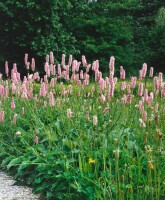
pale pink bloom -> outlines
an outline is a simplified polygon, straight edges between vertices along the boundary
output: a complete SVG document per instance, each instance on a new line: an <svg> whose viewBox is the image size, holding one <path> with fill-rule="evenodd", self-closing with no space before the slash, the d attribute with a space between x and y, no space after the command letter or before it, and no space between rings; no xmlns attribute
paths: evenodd
<svg viewBox="0 0 165 200"><path fill-rule="evenodd" d="M43 106L44 108L47 107L47 103L48 102L44 101L44 105Z"/></svg>
<svg viewBox="0 0 165 200"><path fill-rule="evenodd" d="M150 69L149 77L153 77L153 72L154 70L152 66Z"/></svg>
<svg viewBox="0 0 165 200"><path fill-rule="evenodd" d="M123 66L120 66L120 79L124 80L125 78L125 69L124 71Z"/></svg>
<svg viewBox="0 0 165 200"><path fill-rule="evenodd" d="M121 83L121 90L125 90L127 85L127 83L125 81Z"/></svg>
<svg viewBox="0 0 165 200"><path fill-rule="evenodd" d="M76 82L78 86L81 86L81 80L79 80Z"/></svg>
<svg viewBox="0 0 165 200"><path fill-rule="evenodd" d="M131 77L131 85L130 83L131 87L131 88L135 88L137 80L137 77Z"/></svg>
<svg viewBox="0 0 165 200"><path fill-rule="evenodd" d="M21 133L22 132L18 131L14 134L19 135L21 135Z"/></svg>
<svg viewBox="0 0 165 200"><path fill-rule="evenodd" d="M114 84L117 84L118 78L116 76L114 79Z"/></svg>
<svg viewBox="0 0 165 200"><path fill-rule="evenodd" d="M17 83L17 74L13 72L13 69L12 72L11 79L13 83Z"/></svg>
<svg viewBox="0 0 165 200"><path fill-rule="evenodd" d="M12 67L13 73L17 73L18 72L17 69L17 64L15 63L13 63L13 69Z"/></svg>
<svg viewBox="0 0 165 200"><path fill-rule="evenodd" d="M142 128L146 128L146 125L142 119L141 118L139 119L140 125Z"/></svg>
<svg viewBox="0 0 165 200"><path fill-rule="evenodd" d="M37 145L39 141L39 140L38 136L36 136L34 140Z"/></svg>
<svg viewBox="0 0 165 200"><path fill-rule="evenodd" d="M110 73L114 74L114 68L115 58L112 56L111 55L109 65Z"/></svg>
<svg viewBox="0 0 165 200"><path fill-rule="evenodd" d="M84 79L83 72L81 69L80 74L80 79Z"/></svg>
<svg viewBox="0 0 165 200"><path fill-rule="evenodd" d="M4 122L4 114L5 116L4 112L5 111L0 111L0 122Z"/></svg>
<svg viewBox="0 0 165 200"><path fill-rule="evenodd" d="M160 72L159 75L159 84L162 88L163 84L163 73Z"/></svg>
<svg viewBox="0 0 165 200"><path fill-rule="evenodd" d="M0 96L4 96L5 93L5 89L3 85L0 85Z"/></svg>
<svg viewBox="0 0 165 200"><path fill-rule="evenodd" d="M95 90L95 86L92 86L91 91L94 92Z"/></svg>
<svg viewBox="0 0 165 200"><path fill-rule="evenodd" d="M28 96L31 100L33 97L33 88L31 88L28 92Z"/></svg>
<svg viewBox="0 0 165 200"><path fill-rule="evenodd" d="M127 97L127 103L131 103L134 96L132 94L128 94Z"/></svg>
<svg viewBox="0 0 165 200"><path fill-rule="evenodd" d="M73 113L71 110L72 109L67 109L67 117L70 118L72 117Z"/></svg>
<svg viewBox="0 0 165 200"><path fill-rule="evenodd" d="M30 63L28 61L28 54L25 54L24 61L25 65L27 70L29 70Z"/></svg>
<svg viewBox="0 0 165 200"><path fill-rule="evenodd" d="M145 110L144 111L144 107L143 104L141 108L140 106L140 113L143 114Z"/></svg>
<svg viewBox="0 0 165 200"><path fill-rule="evenodd" d="M69 56L68 66L71 67L72 63L72 55Z"/></svg>
<svg viewBox="0 0 165 200"><path fill-rule="evenodd" d="M154 88L157 94L159 90L159 85L160 87L159 82L158 76L157 78L155 75L154 80Z"/></svg>
<svg viewBox="0 0 165 200"><path fill-rule="evenodd" d="M61 63L64 68L65 65L65 54L62 54L62 63Z"/></svg>
<svg viewBox="0 0 165 200"><path fill-rule="evenodd" d="M72 94L72 85L69 85L68 89L68 93L71 94Z"/></svg>
<svg viewBox="0 0 165 200"><path fill-rule="evenodd" d="M46 62L50 63L49 62L49 55L47 53L46 58Z"/></svg>
<svg viewBox="0 0 165 200"><path fill-rule="evenodd" d="M86 118L89 122L90 121L89 114L90 113L86 113Z"/></svg>
<svg viewBox="0 0 165 200"><path fill-rule="evenodd" d="M46 96L47 92L46 87L46 85L44 81L41 85L40 92L40 96Z"/></svg>
<svg viewBox="0 0 165 200"><path fill-rule="evenodd" d="M150 96L153 101L154 98L154 93L152 92L150 92Z"/></svg>
<svg viewBox="0 0 165 200"><path fill-rule="evenodd" d="M20 73L17 72L16 74L17 78L17 81L20 82L21 78L20 77Z"/></svg>
<svg viewBox="0 0 165 200"><path fill-rule="evenodd" d="M11 102L11 109L14 110L16 106L15 105L14 98Z"/></svg>
<svg viewBox="0 0 165 200"><path fill-rule="evenodd" d="M152 104L153 100L151 96L149 97L148 98L148 107L150 108Z"/></svg>
<svg viewBox="0 0 165 200"><path fill-rule="evenodd" d="M163 87L161 91L161 97L165 97L165 82L162 87Z"/></svg>
<svg viewBox="0 0 165 200"><path fill-rule="evenodd" d="M25 110L23 106L22 108L22 115L26 114L25 113Z"/></svg>
<svg viewBox="0 0 165 200"><path fill-rule="evenodd" d="M47 61L44 66L44 69L47 75L47 73L49 67L49 63Z"/></svg>
<svg viewBox="0 0 165 200"><path fill-rule="evenodd" d="M30 62L28 62L26 66L26 69L29 70L30 66Z"/></svg>
<svg viewBox="0 0 165 200"><path fill-rule="evenodd" d="M94 61L92 65L92 69L94 72L99 71L99 60L95 60L97 61Z"/></svg>
<svg viewBox="0 0 165 200"><path fill-rule="evenodd" d="M87 66L87 62L85 57L86 56L82 55L82 63L83 67L86 67Z"/></svg>
<svg viewBox="0 0 165 200"><path fill-rule="evenodd" d="M56 74L56 65L51 64L50 67L50 71L51 75L55 76Z"/></svg>
<svg viewBox="0 0 165 200"><path fill-rule="evenodd" d="M96 125L98 124L98 119L96 115L94 115L93 118L93 124Z"/></svg>
<svg viewBox="0 0 165 200"><path fill-rule="evenodd" d="M145 101L144 97L143 96L142 99L141 97L143 104Z"/></svg>
<svg viewBox="0 0 165 200"><path fill-rule="evenodd" d="M50 77L51 74L50 67L49 67L46 73L46 76L49 77Z"/></svg>
<svg viewBox="0 0 165 200"><path fill-rule="evenodd" d="M147 121L147 112L145 110L143 113L143 117L144 121Z"/></svg>
<svg viewBox="0 0 165 200"><path fill-rule="evenodd" d="M39 74L38 72L35 72L33 78L35 81L36 79L39 80L40 79Z"/></svg>
<svg viewBox="0 0 165 200"><path fill-rule="evenodd" d="M50 52L50 63L53 64L54 64L54 57L53 52Z"/></svg>
<svg viewBox="0 0 165 200"><path fill-rule="evenodd" d="M144 63L142 69L142 77L145 77L147 72L147 65L148 64Z"/></svg>
<svg viewBox="0 0 165 200"><path fill-rule="evenodd" d="M26 99L28 99L28 97L27 93L23 92L21 95L21 98Z"/></svg>
<svg viewBox="0 0 165 200"><path fill-rule="evenodd" d="M126 104L127 102L127 96L125 95L121 98L122 104Z"/></svg>
<svg viewBox="0 0 165 200"><path fill-rule="evenodd" d="M50 91L49 98L49 104L50 106L54 106L55 104L53 92Z"/></svg>
<svg viewBox="0 0 165 200"><path fill-rule="evenodd" d="M106 99L106 98L102 93L101 96L101 103L104 104L104 103Z"/></svg>
<svg viewBox="0 0 165 200"><path fill-rule="evenodd" d="M158 108L159 106L158 101L155 105L154 112L158 112Z"/></svg>
<svg viewBox="0 0 165 200"><path fill-rule="evenodd" d="M5 88L5 97L8 97L9 95L9 87L7 85Z"/></svg>
<svg viewBox="0 0 165 200"><path fill-rule="evenodd" d="M105 114L111 109L108 107L106 107L103 112L103 114Z"/></svg>
<svg viewBox="0 0 165 200"><path fill-rule="evenodd" d="M33 79L33 74L28 74L28 81L32 81Z"/></svg>
<svg viewBox="0 0 165 200"><path fill-rule="evenodd" d="M110 73L109 80L110 84L113 83L114 83L114 74L112 73Z"/></svg>
<svg viewBox="0 0 165 200"><path fill-rule="evenodd" d="M129 83L127 86L127 91L129 95L131 92L131 87Z"/></svg>
<svg viewBox="0 0 165 200"><path fill-rule="evenodd" d="M142 80L143 76L142 75L142 70L140 70L139 73L139 80Z"/></svg>
<svg viewBox="0 0 165 200"><path fill-rule="evenodd" d="M79 74L76 74L76 81L78 81L80 77L79 78Z"/></svg>
<svg viewBox="0 0 165 200"><path fill-rule="evenodd" d="M17 120L17 116L19 115L15 114L14 115L13 120L13 124L16 125Z"/></svg>
<svg viewBox="0 0 165 200"><path fill-rule="evenodd" d="M8 63L6 60L5 65L5 72L8 78L9 75L9 72Z"/></svg>
<svg viewBox="0 0 165 200"><path fill-rule="evenodd" d="M109 78L107 77L105 79L107 85L109 82Z"/></svg>
<svg viewBox="0 0 165 200"><path fill-rule="evenodd" d="M90 69L91 65L92 64L88 64L86 68L86 73L88 73Z"/></svg>
<svg viewBox="0 0 165 200"><path fill-rule="evenodd" d="M31 67L32 71L35 71L35 60L36 59L32 58L32 62Z"/></svg>
<svg viewBox="0 0 165 200"><path fill-rule="evenodd" d="M61 76L61 72L62 74L60 64L58 64L58 70L57 68L58 72L58 75Z"/></svg>
<svg viewBox="0 0 165 200"><path fill-rule="evenodd" d="M142 96L143 94L143 83L140 83L139 85L138 92L138 96Z"/></svg>
<svg viewBox="0 0 165 200"><path fill-rule="evenodd" d="M24 60L25 66L28 62L28 54L25 54Z"/></svg>
<svg viewBox="0 0 165 200"><path fill-rule="evenodd" d="M99 71L97 69L95 72L95 82L98 82L99 80Z"/></svg>
<svg viewBox="0 0 165 200"><path fill-rule="evenodd" d="M108 96L109 98L113 96L114 96L114 82L112 82L114 81L110 82L108 90Z"/></svg>
<svg viewBox="0 0 165 200"><path fill-rule="evenodd" d="M103 77L100 81L100 90L101 92L104 88L105 90L105 85Z"/></svg>
<svg viewBox="0 0 165 200"><path fill-rule="evenodd" d="M144 102L147 102L148 100L148 89L145 89L144 92Z"/></svg>
<svg viewBox="0 0 165 200"><path fill-rule="evenodd" d="M52 78L50 82L50 86L52 89L55 85L55 78Z"/></svg>

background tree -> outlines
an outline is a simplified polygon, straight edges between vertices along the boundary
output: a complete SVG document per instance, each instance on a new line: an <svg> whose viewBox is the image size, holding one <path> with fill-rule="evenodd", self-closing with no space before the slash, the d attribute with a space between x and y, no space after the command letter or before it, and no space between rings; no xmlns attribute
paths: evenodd
<svg viewBox="0 0 165 200"><path fill-rule="evenodd" d="M67 52L75 54L78 52L74 47L75 39L69 31L62 25L63 18L67 17L67 13L71 6L70 2L67 0L59 1L61 0L48 0L44 1L34 0L2 0L0 4L1 17L0 20L1 27L0 32L1 37L0 42L1 49L0 50L1 60L7 59L13 62L23 61L24 54L29 52L31 56L39 57L39 59L51 51L53 51L56 59L60 58L62 53L66 53Z"/></svg>
<svg viewBox="0 0 165 200"><path fill-rule="evenodd" d="M164 20L161 16L164 11L159 10L163 5L165 1L153 0L89 0L47 0L43 1L35 0L1 0L0 5L0 56L1 65L4 65L5 60L18 63L22 66L24 54L29 53L31 57L35 57L42 72L43 69L43 62L46 54L53 50L56 61L61 62L61 55L64 53L68 54L73 54L75 58L80 60L82 55L86 55L88 61L91 62L99 58L102 71L107 72L109 59L110 56L115 56L116 60L116 65L119 70L119 65L123 65L125 69L131 73L136 73L142 63L146 62L150 65L152 65L158 69L164 65L164 27L159 25Z"/></svg>

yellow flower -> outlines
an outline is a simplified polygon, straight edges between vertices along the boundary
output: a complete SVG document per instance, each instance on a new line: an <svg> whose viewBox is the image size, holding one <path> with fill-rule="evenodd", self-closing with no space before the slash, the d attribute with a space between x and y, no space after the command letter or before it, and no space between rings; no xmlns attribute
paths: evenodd
<svg viewBox="0 0 165 200"><path fill-rule="evenodd" d="M88 163L91 164L92 163L96 163L94 162L96 161L91 158L89 158Z"/></svg>

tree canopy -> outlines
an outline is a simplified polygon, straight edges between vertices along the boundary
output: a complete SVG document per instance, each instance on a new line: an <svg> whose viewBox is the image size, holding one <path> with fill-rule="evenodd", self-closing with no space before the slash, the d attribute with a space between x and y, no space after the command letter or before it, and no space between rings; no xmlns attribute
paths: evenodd
<svg viewBox="0 0 165 200"><path fill-rule="evenodd" d="M0 5L0 10L1 14L0 21L0 47L0 60L2 64L7 60L11 62L16 62L23 61L23 57L25 53L29 53L33 57L37 58L42 71L43 59L50 50L54 52L56 61L60 62L61 56L64 52L68 56L72 53L76 58L80 59L81 55L85 55L90 62L99 58L102 70L106 73L110 55L116 57L116 62L117 66L123 65L129 71L136 71L143 62L148 62L149 65L153 65L157 68L162 68L165 64L163 59L165 55L165 31L164 22L165 10L163 1L153 0L154 1L144 0L96 0L92 1L86 0L47 0L43 1L35 0L1 0Z"/></svg>

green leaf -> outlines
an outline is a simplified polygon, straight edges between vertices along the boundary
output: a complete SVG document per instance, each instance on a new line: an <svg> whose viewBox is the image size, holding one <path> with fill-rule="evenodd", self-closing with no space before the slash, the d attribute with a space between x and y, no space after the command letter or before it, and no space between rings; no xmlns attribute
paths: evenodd
<svg viewBox="0 0 165 200"><path fill-rule="evenodd" d="M17 157L19 158L16 158L10 161L10 162L7 166L8 171L12 166L13 166L18 164L22 162L22 157Z"/></svg>

